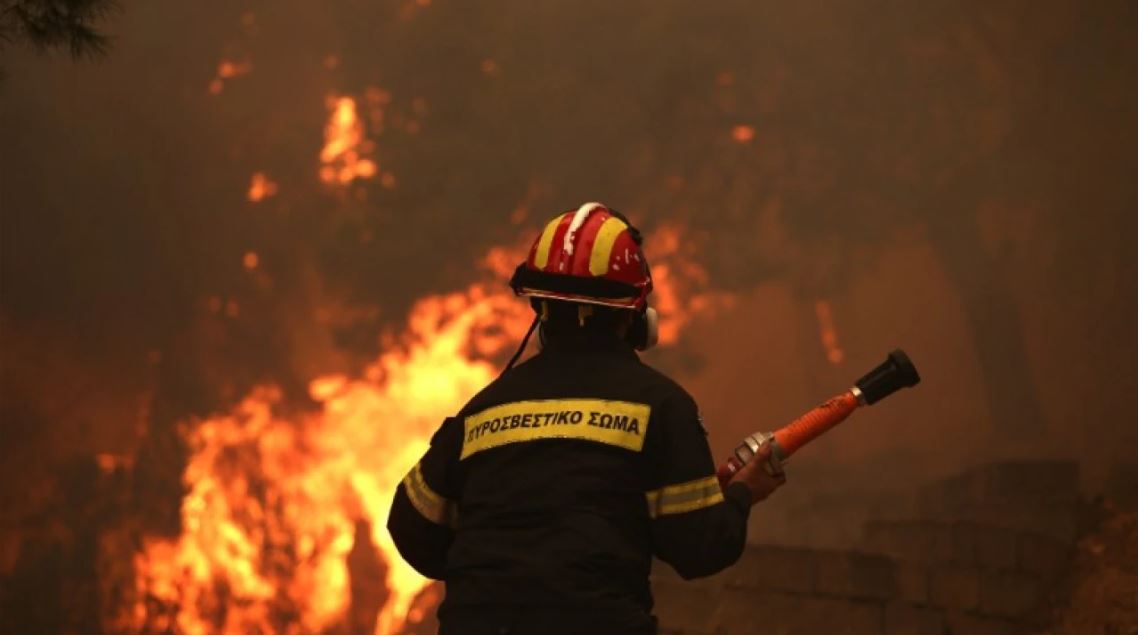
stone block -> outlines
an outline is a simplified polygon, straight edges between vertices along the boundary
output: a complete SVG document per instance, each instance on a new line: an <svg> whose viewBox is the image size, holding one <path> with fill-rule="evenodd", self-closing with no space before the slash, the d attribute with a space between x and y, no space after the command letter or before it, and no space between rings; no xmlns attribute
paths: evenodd
<svg viewBox="0 0 1138 635"><path fill-rule="evenodd" d="M1039 613L1043 599L1043 586L1038 578L1020 573L1010 572L999 572L983 576L980 585L980 594L979 613L1002 617L1021 619L1030 619Z"/></svg>
<svg viewBox="0 0 1138 635"><path fill-rule="evenodd" d="M989 464L977 469L974 474L973 492L979 495L981 503L1027 502L1043 505L1068 504L1076 503L1081 499L1080 472L1077 461L1032 460L1028 461L1007 461Z"/></svg>
<svg viewBox="0 0 1138 635"><path fill-rule="evenodd" d="M933 483L920 489L917 498L917 507L921 516L937 520L955 521L966 520L1018 530L1034 530L1061 538L1073 539L1078 529L1078 517L1081 506L1078 464L1071 461L1009 461L981 466L958 476Z"/></svg>
<svg viewBox="0 0 1138 635"><path fill-rule="evenodd" d="M19 531L0 531L0 576L9 576L13 574L19 561L23 539Z"/></svg>
<svg viewBox="0 0 1138 635"><path fill-rule="evenodd" d="M979 604L980 584L980 575L978 570L969 567L950 566L930 569L928 583L929 603L933 606L952 609L969 610L976 608Z"/></svg>
<svg viewBox="0 0 1138 635"><path fill-rule="evenodd" d="M1070 543L1034 533L1025 532L1019 535L1017 541L1017 568L1024 572L1036 575L1046 580L1051 580L1057 577L1067 570L1071 563L1072 548Z"/></svg>
<svg viewBox="0 0 1138 635"><path fill-rule="evenodd" d="M853 552L820 552L816 553L817 571L815 590L819 593L855 598L876 599L890 599L898 595L897 569L896 563L884 556Z"/></svg>
<svg viewBox="0 0 1138 635"><path fill-rule="evenodd" d="M982 569L1013 569L1016 563L1016 533L1008 529L983 525L969 522L961 522L953 525L953 561L962 564L974 565Z"/></svg>
<svg viewBox="0 0 1138 635"><path fill-rule="evenodd" d="M1018 531L1027 531L1044 534L1063 541L1073 542L1079 533L1083 508L1081 504L1038 506L1009 502L1002 504L979 504L942 512L929 511L930 518L950 522L969 522L982 525Z"/></svg>
<svg viewBox="0 0 1138 635"><path fill-rule="evenodd" d="M954 510L977 504L979 496L975 491L975 480L972 473L966 473L924 485L917 491L917 506L920 514L938 518L946 515L951 517Z"/></svg>
<svg viewBox="0 0 1138 635"><path fill-rule="evenodd" d="M1104 493L1107 499L1120 509L1138 509L1138 460L1116 462L1108 470Z"/></svg>
<svg viewBox="0 0 1138 635"><path fill-rule="evenodd" d="M979 616L960 612L950 612L947 616L948 627L945 631L946 635L1024 635L1026 631L1023 627L1009 620Z"/></svg>
<svg viewBox="0 0 1138 635"><path fill-rule="evenodd" d="M942 611L914 606L903 602L892 602L885 607L884 635L944 635L946 625L944 616Z"/></svg>
<svg viewBox="0 0 1138 635"><path fill-rule="evenodd" d="M661 627L682 632L704 632L710 623L719 595L718 590L704 586L694 585L668 580L653 580L652 590L655 601L654 611L659 620Z"/></svg>
<svg viewBox="0 0 1138 635"><path fill-rule="evenodd" d="M719 605L719 609L714 618L711 631L719 635L881 635L884 619L882 603L866 602L769 591L749 591L742 589L727 589Z"/></svg>
<svg viewBox="0 0 1138 635"><path fill-rule="evenodd" d="M808 549L762 546L749 546L744 551L739 561L721 576L726 586L748 589L771 589L806 593L814 591L817 565L816 552Z"/></svg>
<svg viewBox="0 0 1138 635"><path fill-rule="evenodd" d="M897 599L913 604L922 605L927 605L929 600L928 589L928 575L926 566L909 563L898 563L897 572Z"/></svg>
<svg viewBox="0 0 1138 635"><path fill-rule="evenodd" d="M863 530L863 545L866 550L891 556L903 561L923 563L943 563L952 561L953 551L953 537L951 525L941 522L917 520L879 521L867 523Z"/></svg>
<svg viewBox="0 0 1138 635"><path fill-rule="evenodd" d="M711 630L718 635L746 635L763 632L773 635L785 635L797 632L800 627L801 595L744 588L729 587L723 591L711 621Z"/></svg>

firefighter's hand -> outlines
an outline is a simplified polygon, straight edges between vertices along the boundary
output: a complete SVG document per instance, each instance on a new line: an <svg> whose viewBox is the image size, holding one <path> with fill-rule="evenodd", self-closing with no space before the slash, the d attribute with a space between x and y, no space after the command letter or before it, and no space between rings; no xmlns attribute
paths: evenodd
<svg viewBox="0 0 1138 635"><path fill-rule="evenodd" d="M771 448L769 443L763 445L749 461L731 478L730 483L741 482L747 486L751 493L751 505L765 499L786 482L785 472L773 470L770 462L771 454Z"/></svg>

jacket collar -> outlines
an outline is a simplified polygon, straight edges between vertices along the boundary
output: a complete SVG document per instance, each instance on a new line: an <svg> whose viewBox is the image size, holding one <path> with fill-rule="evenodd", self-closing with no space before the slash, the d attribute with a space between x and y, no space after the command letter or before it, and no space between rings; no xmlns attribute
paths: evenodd
<svg viewBox="0 0 1138 635"><path fill-rule="evenodd" d="M548 341L543 345L542 354L557 356L590 353L612 354L621 357L633 359L639 359L633 347L614 333L608 332L597 333L586 331L565 335Z"/></svg>

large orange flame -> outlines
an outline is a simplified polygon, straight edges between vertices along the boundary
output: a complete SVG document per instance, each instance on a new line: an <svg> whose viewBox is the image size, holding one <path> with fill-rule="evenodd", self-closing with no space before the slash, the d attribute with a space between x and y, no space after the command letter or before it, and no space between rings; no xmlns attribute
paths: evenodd
<svg viewBox="0 0 1138 635"><path fill-rule="evenodd" d="M183 477L188 492L182 503L183 535L176 541L149 541L136 560L139 594L172 609L167 617L141 603L135 611L140 631L174 629L183 633L321 632L344 618L349 595L346 556L353 546L353 527L359 519L370 523L370 538L387 564L388 599L379 620L377 633L396 633L409 606L426 582L399 558L385 529L388 508L397 483L425 450L436 426L493 378L495 367L486 360L517 340L529 323L528 307L504 293L490 294L478 283L463 292L425 298L415 305L400 344L385 352L368 368L363 379L327 375L311 382L310 394L320 407L315 413L286 415L277 388L258 387L231 412L195 422L186 429L191 456ZM286 615L295 615L296 627L281 630L278 623Z"/></svg>
<svg viewBox="0 0 1138 635"><path fill-rule="evenodd" d="M492 379L499 368L488 360L501 359L520 339L533 316L527 304L514 297L498 280L493 287L481 281L460 292L425 297L412 306L404 332L388 340L384 350L359 378L332 374L312 380L308 391L317 408L301 412L288 408L279 389L266 385L252 391L230 412L187 423L183 430L191 454L182 479L187 490L181 506L182 534L175 540L148 539L135 559L137 601L133 613L134 629L140 632L219 633L314 633L340 630L357 613L351 603L350 553L378 552L386 566L386 596L375 622L376 634L398 633L409 615L413 622L424 607L408 612L427 582L399 558L386 530L387 512L398 483L428 447L430 437L441 422ZM668 260L682 251L683 239L678 228L667 228L654 242L661 247L657 288L665 314L673 323L670 340L691 311L674 290L698 267ZM524 250L492 249L481 265L501 278L524 257ZM368 529L361 541L360 524Z"/></svg>

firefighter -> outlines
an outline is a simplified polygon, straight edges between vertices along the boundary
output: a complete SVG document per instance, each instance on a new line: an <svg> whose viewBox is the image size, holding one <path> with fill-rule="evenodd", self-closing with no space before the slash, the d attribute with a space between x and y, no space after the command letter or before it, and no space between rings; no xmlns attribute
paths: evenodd
<svg viewBox="0 0 1138 635"><path fill-rule="evenodd" d="M749 509L786 482L783 473L771 473L764 449L721 490L696 402L680 385L641 362L635 352L655 343L656 315L647 302L653 284L638 232L621 214L592 202L550 221L510 281L515 292L530 299L543 346L537 355L515 366L525 341L505 372L438 428L428 450L397 488L387 528L404 559L425 576L445 581L447 595L438 610L441 634L655 634L649 576L653 556L669 564L686 580L713 574L736 562L744 547Z"/></svg>

